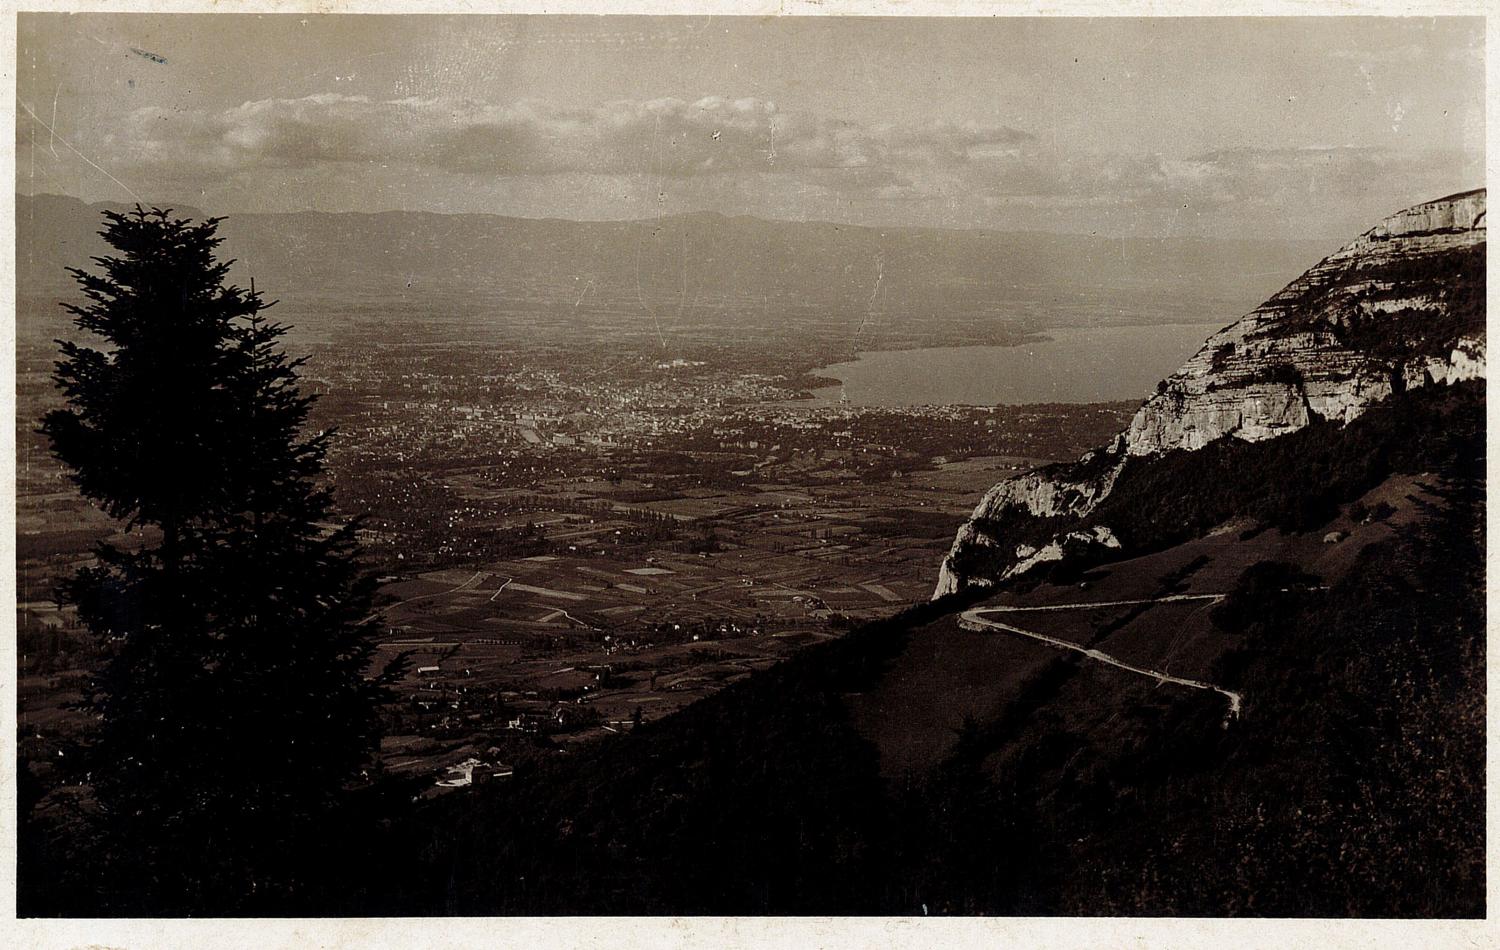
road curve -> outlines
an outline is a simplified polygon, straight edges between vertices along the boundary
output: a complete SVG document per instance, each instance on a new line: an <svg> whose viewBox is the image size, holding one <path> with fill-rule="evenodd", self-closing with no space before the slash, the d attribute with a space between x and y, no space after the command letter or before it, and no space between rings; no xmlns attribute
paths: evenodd
<svg viewBox="0 0 1500 950"><path fill-rule="evenodd" d="M1165 683L1217 692L1226 698L1228 706L1225 722L1239 717L1243 698L1241 694L1209 683L1171 675L1161 671L1132 665L1096 649L1088 648L1057 638L986 618L982 615L1027 612L1041 612L1191 601L1218 601L1223 599L1223 594L1198 594L1194 595L1171 595L1152 599L1093 602L1030 607L1018 606L1005 606L974 608L960 614L960 625L971 630L995 629L1031 638L1056 647L1080 653L1093 660Z"/></svg>

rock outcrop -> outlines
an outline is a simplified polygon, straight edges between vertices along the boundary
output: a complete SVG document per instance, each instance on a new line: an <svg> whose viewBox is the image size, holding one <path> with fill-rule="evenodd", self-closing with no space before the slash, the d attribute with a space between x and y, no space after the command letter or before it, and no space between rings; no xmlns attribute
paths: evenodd
<svg viewBox="0 0 1500 950"><path fill-rule="evenodd" d="M959 533L941 571L934 597L1020 573L1036 563L1037 546L1006 539L1006 526L1018 519L1065 519L1085 516L1108 495L1127 459L1179 450L1194 451L1225 437L1257 442L1290 433L1320 419L1349 423L1373 404L1409 389L1485 376L1484 268L1486 192L1477 190L1418 205L1391 216L1312 268L1254 311L1213 336L1141 406L1128 427L1109 444L1075 462L1051 466L1008 479L989 490ZM1005 552L985 576L970 576L962 567L976 546ZM1061 544L1069 532L1061 522L1056 536Z"/></svg>

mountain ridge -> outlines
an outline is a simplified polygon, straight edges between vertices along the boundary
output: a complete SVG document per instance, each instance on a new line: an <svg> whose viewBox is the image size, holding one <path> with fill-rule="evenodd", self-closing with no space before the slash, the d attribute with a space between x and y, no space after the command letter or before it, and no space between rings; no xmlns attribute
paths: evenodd
<svg viewBox="0 0 1500 950"><path fill-rule="evenodd" d="M1243 238L1173 237L1109 237L1081 231L1048 231L1031 228L1007 229L988 227L945 227L925 225L883 224L862 224L822 218L774 218L748 213L729 213L708 209L624 218L569 218L545 216L510 215L483 211L446 212L417 209L384 209L376 211L339 210L335 211L306 208L293 211L254 212L245 211L215 212L214 216L227 219L247 217L272 218L289 218L303 215L329 217L390 217L401 216L590 225L636 224L694 218L728 221L743 221L870 232L997 235L1001 236L1075 238L1113 242L1132 241L1151 243L1170 241L1204 244L1226 241L1260 245L1267 244L1327 245L1328 241L1315 238L1285 239L1261 237ZM137 202L85 201L74 196L54 192L16 193L14 195L17 206L32 202L79 206L95 212L133 208ZM162 208L182 217L200 218L209 216L209 211L187 202L157 201L140 201L142 208Z"/></svg>
<svg viewBox="0 0 1500 950"><path fill-rule="evenodd" d="M1009 478L990 489L958 532L940 568L934 599L972 585L983 586L1059 559L1069 545L1119 546L1108 526L1094 525L1087 534L1059 529L1050 541L1006 539L1016 519L1082 519L1110 494L1129 458L1157 456L1175 450L1196 451L1226 436L1249 442L1277 438L1323 418L1347 424L1378 402L1410 389L1485 376L1483 273L1486 191L1478 188L1413 206L1391 215L1314 266L1247 315L1207 339L1197 353L1160 385L1113 442L1079 459ZM994 576L971 574L964 566L979 550Z"/></svg>

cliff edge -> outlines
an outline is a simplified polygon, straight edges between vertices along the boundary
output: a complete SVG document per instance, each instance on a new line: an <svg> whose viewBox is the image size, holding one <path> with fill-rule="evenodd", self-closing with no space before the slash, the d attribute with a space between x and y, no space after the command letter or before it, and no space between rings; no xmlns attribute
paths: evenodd
<svg viewBox="0 0 1500 950"><path fill-rule="evenodd" d="M1320 419L1348 424L1372 405L1410 389L1485 377L1485 191L1481 189L1427 202L1394 214L1317 264L1255 310L1213 336L1140 407L1127 428L1110 443L1075 462L1050 466L1007 479L989 490L958 533L942 566L934 597L992 583L1062 556L1069 547L1119 546L1106 527L1071 532L1069 523L1088 514L1109 494L1128 459L1199 449L1223 437L1257 442L1294 432ZM1052 540L1036 544L1038 525Z"/></svg>

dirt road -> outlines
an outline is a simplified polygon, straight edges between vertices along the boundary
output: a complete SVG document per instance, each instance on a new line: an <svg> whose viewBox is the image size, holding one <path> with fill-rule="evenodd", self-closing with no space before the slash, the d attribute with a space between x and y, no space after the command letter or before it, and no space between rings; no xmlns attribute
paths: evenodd
<svg viewBox="0 0 1500 950"><path fill-rule="evenodd" d="M1077 603L1031 607L1019 606L999 606L969 609L961 614L959 623L967 629L976 630L993 629L1028 637L1056 647L1080 653L1093 660L1165 683L1219 693L1227 699L1228 707L1225 722L1239 717L1242 704L1242 694L1209 683L1171 675L1162 671L1129 664L1099 650L1085 647L1054 637L993 620L985 619L984 615L1032 612L1048 612L1161 603L1175 603L1187 601L1220 601L1224 594L1180 594L1148 599Z"/></svg>

